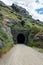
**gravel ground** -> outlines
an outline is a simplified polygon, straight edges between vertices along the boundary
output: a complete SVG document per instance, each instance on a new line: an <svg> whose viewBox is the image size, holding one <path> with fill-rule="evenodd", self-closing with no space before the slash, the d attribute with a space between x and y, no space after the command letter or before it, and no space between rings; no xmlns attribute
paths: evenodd
<svg viewBox="0 0 43 65"><path fill-rule="evenodd" d="M43 65L43 53L38 52L32 48L22 44L18 44L16 45L8 52L4 55L2 56L4 57L0 58L0 65Z"/></svg>

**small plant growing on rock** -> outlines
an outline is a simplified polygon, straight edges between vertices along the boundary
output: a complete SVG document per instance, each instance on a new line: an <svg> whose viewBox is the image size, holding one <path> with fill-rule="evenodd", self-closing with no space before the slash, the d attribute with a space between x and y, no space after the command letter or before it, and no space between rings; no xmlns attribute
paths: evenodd
<svg viewBox="0 0 43 65"><path fill-rule="evenodd" d="M25 25L25 21L21 21L21 25L24 26Z"/></svg>

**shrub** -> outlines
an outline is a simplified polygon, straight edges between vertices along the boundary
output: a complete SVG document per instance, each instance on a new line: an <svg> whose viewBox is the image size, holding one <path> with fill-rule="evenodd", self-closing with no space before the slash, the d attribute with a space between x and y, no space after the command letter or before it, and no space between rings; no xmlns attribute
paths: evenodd
<svg viewBox="0 0 43 65"><path fill-rule="evenodd" d="M21 25L24 26L25 25L25 21L21 21Z"/></svg>

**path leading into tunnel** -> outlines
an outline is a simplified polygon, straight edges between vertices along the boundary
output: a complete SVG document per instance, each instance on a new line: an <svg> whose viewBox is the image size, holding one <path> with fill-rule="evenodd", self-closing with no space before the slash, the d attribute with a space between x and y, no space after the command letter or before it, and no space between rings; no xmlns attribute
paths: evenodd
<svg viewBox="0 0 43 65"><path fill-rule="evenodd" d="M32 48L22 44L18 44L16 45L8 52L1 58L0 59L0 65L43 65L43 52L42 54L33 49Z"/></svg>

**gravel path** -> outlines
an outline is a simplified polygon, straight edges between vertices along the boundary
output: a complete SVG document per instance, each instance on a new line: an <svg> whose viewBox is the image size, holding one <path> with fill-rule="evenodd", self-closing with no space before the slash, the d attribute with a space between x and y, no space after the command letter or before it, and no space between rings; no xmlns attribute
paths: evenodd
<svg viewBox="0 0 43 65"><path fill-rule="evenodd" d="M43 65L43 54L40 53L30 47L26 46L22 44L18 44L16 45L6 54L1 58L0 59L0 65Z"/></svg>

